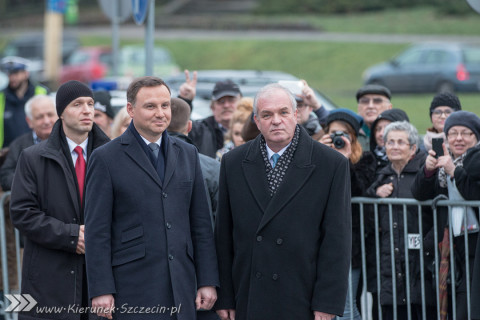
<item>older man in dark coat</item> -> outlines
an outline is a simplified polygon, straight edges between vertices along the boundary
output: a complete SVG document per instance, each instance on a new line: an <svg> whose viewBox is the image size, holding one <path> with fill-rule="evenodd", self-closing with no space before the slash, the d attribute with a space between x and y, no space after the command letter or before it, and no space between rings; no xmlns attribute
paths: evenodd
<svg viewBox="0 0 480 320"><path fill-rule="evenodd" d="M87 274L92 305L100 316L118 319L167 319L190 320L196 318L195 309L211 309L216 299L216 288L219 284L213 233L198 153L194 146L169 136L166 130L170 122L171 112L170 90L162 80L154 77L144 77L133 80L127 91L127 110L133 121L123 135L98 150L92 155L87 174L86 219Z"/></svg>
<svg viewBox="0 0 480 320"><path fill-rule="evenodd" d="M261 133L257 138L225 154L221 163L219 205L216 223L216 243L219 260L220 282L219 297L215 307L221 319L252 320L259 319L327 319L343 314L347 290L351 251L351 215L349 165L347 159L337 152L313 140L297 123L295 99L287 89L277 84L265 86L257 95L254 104L255 121Z"/></svg>
<svg viewBox="0 0 480 320"><path fill-rule="evenodd" d="M11 218L14 225L24 234L25 238L21 294L30 294L38 304L28 312L19 312L19 319L51 319L56 318L77 320L89 318L89 313L80 308L88 307L87 288L85 274L85 259L83 202L85 163L94 149L109 141L108 137L93 123L94 111L93 93L88 87L77 81L71 81L62 85L57 92L56 99L57 114L61 117L55 124L50 135L49 139L26 149L20 154L11 192ZM56 307L56 312L49 311L44 307Z"/></svg>

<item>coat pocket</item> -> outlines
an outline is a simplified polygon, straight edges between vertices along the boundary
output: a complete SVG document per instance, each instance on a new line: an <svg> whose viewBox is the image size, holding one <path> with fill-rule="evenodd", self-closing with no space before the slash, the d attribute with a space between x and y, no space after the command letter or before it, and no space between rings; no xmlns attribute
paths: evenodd
<svg viewBox="0 0 480 320"><path fill-rule="evenodd" d="M140 225L127 230L122 232L121 237L121 243L123 243L142 237L144 233L143 226Z"/></svg>
<svg viewBox="0 0 480 320"><path fill-rule="evenodd" d="M113 268L113 266L117 266L130 262L140 259L144 257L145 257L146 252L145 243L141 243L134 246L124 249L122 249L118 251L113 253L112 262L111 264Z"/></svg>

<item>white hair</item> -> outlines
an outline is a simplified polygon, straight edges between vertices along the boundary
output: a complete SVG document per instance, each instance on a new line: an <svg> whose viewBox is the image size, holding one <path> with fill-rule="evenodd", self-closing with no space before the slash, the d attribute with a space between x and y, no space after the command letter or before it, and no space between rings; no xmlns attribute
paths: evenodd
<svg viewBox="0 0 480 320"><path fill-rule="evenodd" d="M32 110L33 104L42 100L47 100L52 103L52 104L55 109L55 102L53 98L47 95L41 95L36 95L31 98L25 103L24 110L27 117L31 120L33 120L32 117Z"/></svg>

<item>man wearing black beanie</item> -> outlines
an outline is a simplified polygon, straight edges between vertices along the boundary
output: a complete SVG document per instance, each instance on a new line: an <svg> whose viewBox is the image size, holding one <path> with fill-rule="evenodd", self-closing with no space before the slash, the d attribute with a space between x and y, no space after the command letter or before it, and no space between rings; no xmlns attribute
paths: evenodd
<svg viewBox="0 0 480 320"><path fill-rule="evenodd" d="M19 159L11 193L11 218L13 223L25 236L21 294L30 294L38 304L29 311L21 311L18 315L19 320L46 317L41 314L42 307L55 307L60 310L62 319L89 319L89 313L80 308L88 306L88 294L85 268L84 221L83 207L84 181L87 161L94 149L110 140L93 122L94 112L93 92L86 85L77 81L70 81L59 87L56 97L56 107L59 118L53 127L49 139L24 150Z"/></svg>

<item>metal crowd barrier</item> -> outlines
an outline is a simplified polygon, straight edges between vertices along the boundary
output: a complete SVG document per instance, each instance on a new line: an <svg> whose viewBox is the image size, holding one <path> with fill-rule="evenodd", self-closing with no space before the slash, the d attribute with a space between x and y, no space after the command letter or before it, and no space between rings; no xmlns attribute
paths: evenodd
<svg viewBox="0 0 480 320"><path fill-rule="evenodd" d="M4 311L10 303L8 299L4 296L8 294L16 293L18 292L11 292L10 288L7 252L7 240L5 218L5 214L7 214L4 209L5 202L10 196L10 192L4 192L0 198L0 242L1 264L2 269L3 291L3 296L0 296L0 316L3 316L5 320L14 320L14 314L9 312ZM21 268L20 245L20 236L19 231L15 229L15 245L18 286L20 289L21 275Z"/></svg>
<svg viewBox="0 0 480 320"><path fill-rule="evenodd" d="M455 275L455 253L453 244L452 219L452 207L459 207L464 208L465 216L467 207L480 210L480 201L463 201L443 200L447 197L439 197L433 200L419 202L413 199L404 199L353 197L352 204L359 204L362 263L362 276L359 283L362 287L362 305L367 306L367 268L365 234L365 209L367 205L370 215L373 206L374 224L376 272L376 286L378 297L377 305L373 305L369 308L362 308L362 320L372 319L372 313L377 311L378 319L382 320L382 312L380 299L381 293L380 252L379 215L379 206L384 205L388 206L389 224L390 231L393 229L392 216L393 208L403 208L403 225L408 227L407 210L407 206L416 206L418 218L419 239L424 239L422 220L424 216L423 208L431 207L433 215L434 242L436 246L434 251L435 295L437 319L440 319L439 275L440 253L438 249L439 239L439 233L444 230L437 230L437 213L439 207L447 207L448 211L450 253L454 253L449 255L449 266L452 275ZM468 231L458 237L463 237L465 245L465 260L466 294L468 319L471 319L471 302L470 298L471 282ZM422 319L427 319L426 310L425 281L431 281L425 279L424 243L420 241L419 255L420 261ZM390 232L390 251L393 301L397 301L395 258L393 232ZM408 319L412 319L410 283L410 268L405 267L406 295L406 303ZM455 276L451 276L451 283L450 287L451 295L452 319L457 320L456 311L456 291ZM409 266L409 255L405 253L408 249L408 228L403 229L405 254L405 266ZM350 294L350 314L353 314L353 297L352 290L349 290ZM397 320L397 305L393 303L393 318ZM467 230L467 219L463 219L463 228ZM348 285L351 286L351 278ZM477 213L475 218L479 219Z"/></svg>

